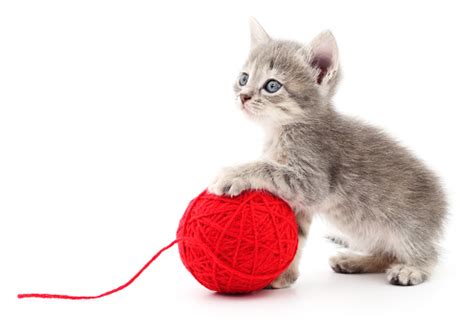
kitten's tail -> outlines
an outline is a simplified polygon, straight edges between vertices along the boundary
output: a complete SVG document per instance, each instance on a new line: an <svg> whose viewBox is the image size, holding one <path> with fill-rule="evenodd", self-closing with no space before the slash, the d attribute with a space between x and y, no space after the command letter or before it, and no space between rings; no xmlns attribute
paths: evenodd
<svg viewBox="0 0 474 331"><path fill-rule="evenodd" d="M344 239L343 238L332 235L326 235L324 238L333 243L344 248L349 248L349 246L348 242Z"/></svg>

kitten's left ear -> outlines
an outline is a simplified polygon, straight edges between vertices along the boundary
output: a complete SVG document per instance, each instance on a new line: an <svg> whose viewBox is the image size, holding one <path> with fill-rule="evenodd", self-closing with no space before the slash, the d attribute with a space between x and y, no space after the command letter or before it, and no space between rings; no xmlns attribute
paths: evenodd
<svg viewBox="0 0 474 331"><path fill-rule="evenodd" d="M322 87L326 87L330 90L336 85L339 68L339 54L337 44L333 34L329 31L324 31L314 38L307 47L309 58L308 60L310 64L315 70L315 82Z"/></svg>
<svg viewBox="0 0 474 331"><path fill-rule="evenodd" d="M250 27L251 37L251 48L253 48L262 43L266 43L266 42L270 41L271 38L255 18L251 17L250 18L249 23Z"/></svg>

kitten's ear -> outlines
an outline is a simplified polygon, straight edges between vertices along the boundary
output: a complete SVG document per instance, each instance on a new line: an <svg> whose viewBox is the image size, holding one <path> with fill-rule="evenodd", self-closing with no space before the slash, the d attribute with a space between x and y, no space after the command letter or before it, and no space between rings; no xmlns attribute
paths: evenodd
<svg viewBox="0 0 474 331"><path fill-rule="evenodd" d="M264 29L263 28L258 22L255 18L251 17L249 21L251 36L251 48L253 48L262 43L266 43L267 42L271 39Z"/></svg>
<svg viewBox="0 0 474 331"><path fill-rule="evenodd" d="M311 66L315 69L316 75L315 80L317 84L330 90L336 85L339 68L339 54L337 44L333 34L329 31L324 31L314 38L307 47L309 58L308 60Z"/></svg>

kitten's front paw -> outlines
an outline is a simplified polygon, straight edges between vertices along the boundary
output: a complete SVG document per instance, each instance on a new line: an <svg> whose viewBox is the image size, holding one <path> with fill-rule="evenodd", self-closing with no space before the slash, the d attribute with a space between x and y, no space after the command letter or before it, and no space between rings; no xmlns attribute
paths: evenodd
<svg viewBox="0 0 474 331"><path fill-rule="evenodd" d="M208 191L216 195L228 195L233 197L238 195L245 190L249 189L250 187L249 183L243 178L235 174L230 171L225 171L218 176L212 184L208 187Z"/></svg>
<svg viewBox="0 0 474 331"><path fill-rule="evenodd" d="M280 289L289 287L297 280L299 276L299 272L296 270L292 268L290 268L284 272L274 281L269 285L265 288L268 289Z"/></svg>

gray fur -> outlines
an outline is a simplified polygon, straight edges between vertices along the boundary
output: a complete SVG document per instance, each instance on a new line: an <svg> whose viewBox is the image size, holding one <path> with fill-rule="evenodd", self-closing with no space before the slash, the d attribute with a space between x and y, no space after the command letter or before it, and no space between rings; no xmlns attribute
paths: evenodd
<svg viewBox="0 0 474 331"><path fill-rule="evenodd" d="M347 237L349 247L368 256L363 258L348 254L334 257L329 261L335 272L387 272L390 283L398 285L414 285L423 281L429 276L438 258L437 242L441 236L446 210L445 197L438 179L423 163L381 130L333 111L331 100L340 77L337 46L331 32L323 32L307 46L290 41L272 40L255 21L252 26L252 48L243 70L250 75L246 86L234 85L237 98L242 93L250 95L252 99L240 105L249 118L262 124L267 136L262 157L259 161L224 169L208 189L215 194L237 195L248 189L268 190L286 200L293 208L297 215L301 245L297 258L286 272L272 284L273 288L288 287L298 276L298 264L302 246L307 235L312 217L315 213L321 214ZM270 94L261 87L271 77L284 85L276 94Z"/></svg>

